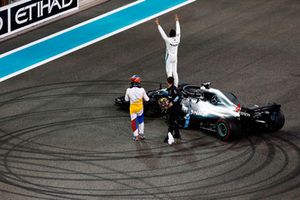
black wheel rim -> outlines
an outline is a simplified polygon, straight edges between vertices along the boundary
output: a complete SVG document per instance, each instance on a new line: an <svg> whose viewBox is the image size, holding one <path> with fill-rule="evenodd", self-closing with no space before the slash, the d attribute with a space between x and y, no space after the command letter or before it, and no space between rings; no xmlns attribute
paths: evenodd
<svg viewBox="0 0 300 200"><path fill-rule="evenodd" d="M223 137L227 136L228 132L228 129L225 123L221 122L218 124L218 132L221 137Z"/></svg>

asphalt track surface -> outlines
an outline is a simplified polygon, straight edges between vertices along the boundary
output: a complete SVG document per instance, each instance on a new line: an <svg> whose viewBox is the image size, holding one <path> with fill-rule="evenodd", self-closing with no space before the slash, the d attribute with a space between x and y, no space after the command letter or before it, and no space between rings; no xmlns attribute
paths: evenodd
<svg viewBox="0 0 300 200"><path fill-rule="evenodd" d="M275 133L252 133L232 142L221 142L212 134L197 130L181 130L183 140L176 145L168 146L162 142L167 129L164 119L146 117L145 129L147 141L134 143L130 138L131 131L128 113L116 108L113 103L114 98L123 94L128 86L128 78L133 74L140 74L143 79L143 86L147 89L154 89L165 80L164 59L164 44L153 22L148 22L114 36L1 83L0 106L0 194L1 200L12 199L45 199L49 200L60 199L249 199L299 199L300 193L300 108L299 104L300 94L300 2L296 0L258 0L248 1L226 0L200 0L161 17L161 23L166 30L174 26L173 16L176 12L181 16L182 42L179 51L179 79L196 85L206 81L212 81L214 87L234 92L244 105L255 103L277 102L281 104L286 117L286 123L283 129ZM131 2L113 0L106 3L0 44L2 53L118 7Z"/></svg>

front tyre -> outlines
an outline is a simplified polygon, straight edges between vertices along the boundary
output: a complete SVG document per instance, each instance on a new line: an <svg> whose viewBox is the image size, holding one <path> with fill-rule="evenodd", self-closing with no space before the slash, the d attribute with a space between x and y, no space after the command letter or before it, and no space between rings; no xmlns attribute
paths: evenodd
<svg viewBox="0 0 300 200"><path fill-rule="evenodd" d="M231 140L241 132L241 128L240 124L238 120L233 120L221 119L217 121L216 126L217 137L221 140L223 141L227 141Z"/></svg>

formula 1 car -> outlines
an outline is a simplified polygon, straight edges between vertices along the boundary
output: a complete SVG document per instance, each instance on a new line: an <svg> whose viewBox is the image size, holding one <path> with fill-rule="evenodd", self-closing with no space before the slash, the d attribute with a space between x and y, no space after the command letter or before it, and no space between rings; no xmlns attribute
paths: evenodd
<svg viewBox="0 0 300 200"><path fill-rule="evenodd" d="M281 105L274 103L270 103L263 106L255 105L247 107L241 106L241 105L238 99L233 93L227 92L223 92L217 89L210 88L210 82L206 82L199 86L185 84L178 87L180 96L181 112L179 123L182 127L186 128L190 126L196 127L217 133L218 138L224 141L230 140L240 135L245 132L253 130L272 131L276 131L282 128L285 122L285 118L281 110ZM152 90L147 92L150 99L145 105L145 114L163 115L164 111L164 107L161 105L160 100L167 97L166 89L160 88L156 90ZM115 103L122 108L128 109L129 103L125 101L124 95L115 99Z"/></svg>

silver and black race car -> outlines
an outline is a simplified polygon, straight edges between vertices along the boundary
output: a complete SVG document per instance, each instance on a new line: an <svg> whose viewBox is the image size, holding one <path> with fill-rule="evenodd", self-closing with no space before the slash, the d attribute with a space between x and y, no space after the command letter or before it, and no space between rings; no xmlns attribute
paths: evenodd
<svg viewBox="0 0 300 200"><path fill-rule="evenodd" d="M218 138L225 141L232 139L248 131L276 131L280 129L284 126L285 120L284 116L281 110L281 106L273 102L263 106L255 105L247 107L241 106L241 105L238 99L233 93L225 92L210 87L210 82L205 82L201 86L187 85L182 85L178 88L180 96L181 113L179 122L182 128L197 127L217 133ZM145 112L152 115L162 115L165 113L162 105L161 107L160 100L167 97L166 89L160 87L159 89L146 92L151 100L145 104ZM115 103L123 108L128 108L129 104L125 101L124 96L115 99Z"/></svg>

